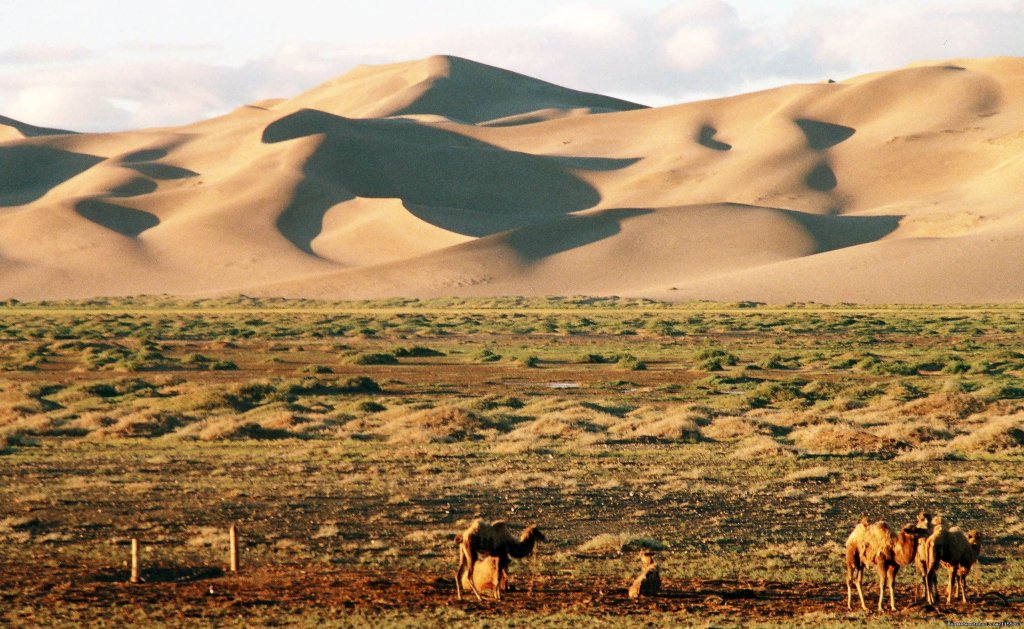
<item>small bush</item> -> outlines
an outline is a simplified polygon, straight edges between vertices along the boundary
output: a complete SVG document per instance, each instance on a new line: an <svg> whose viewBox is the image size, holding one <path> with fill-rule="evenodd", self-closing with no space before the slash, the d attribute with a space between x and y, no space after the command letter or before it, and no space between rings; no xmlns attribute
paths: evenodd
<svg viewBox="0 0 1024 629"><path fill-rule="evenodd" d="M303 365L299 370L299 373L318 374L329 374L334 373L332 368L325 365L315 364Z"/></svg>
<svg viewBox="0 0 1024 629"><path fill-rule="evenodd" d="M496 362L501 360L502 356L485 347L474 356L476 362L486 363L491 362Z"/></svg>
<svg viewBox="0 0 1024 629"><path fill-rule="evenodd" d="M362 412L367 413L377 413L386 410L386 407L383 405L373 401L364 401L359 404L357 408Z"/></svg>
<svg viewBox="0 0 1024 629"><path fill-rule="evenodd" d="M537 356L533 355L527 355L519 358L517 362L521 367L531 368L535 368L539 366L539 360Z"/></svg>
<svg viewBox="0 0 1024 629"><path fill-rule="evenodd" d="M646 370L647 366L645 363L633 355L627 353L616 356L616 366L622 369L637 371Z"/></svg>
<svg viewBox="0 0 1024 629"><path fill-rule="evenodd" d="M445 356L445 353L431 348L419 346L409 348L403 347L396 348L392 353L395 357L436 357Z"/></svg>
<svg viewBox="0 0 1024 629"><path fill-rule="evenodd" d="M394 365L399 363L398 359L393 354L377 353L362 353L354 356L349 359L350 363L358 365Z"/></svg>

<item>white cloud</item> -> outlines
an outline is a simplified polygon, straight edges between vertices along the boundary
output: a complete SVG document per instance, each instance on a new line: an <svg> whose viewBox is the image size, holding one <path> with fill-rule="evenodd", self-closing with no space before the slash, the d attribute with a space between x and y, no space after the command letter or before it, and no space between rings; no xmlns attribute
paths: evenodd
<svg viewBox="0 0 1024 629"><path fill-rule="evenodd" d="M73 129L87 126L96 127L120 127L130 123L131 117L116 107L100 94L79 86L33 85L20 90L15 97L6 104L5 114L15 119L32 124Z"/></svg>
<svg viewBox="0 0 1024 629"><path fill-rule="evenodd" d="M398 38L290 43L242 60L226 60L218 47L192 43L127 44L103 50L86 50L73 46L30 46L0 51L0 112L34 124L92 130L180 124L223 112L245 103L270 97L289 97L343 73L358 64L402 61L439 53L459 55L575 88L625 97L638 94L653 104L729 94L781 83L836 78L901 66L914 61L997 55L1024 55L1024 3L1020 0L983 0L823 3L807 0L788 14L775 15L770 23L753 22L750 11L737 9L740 0L682 0L657 9L625 8L612 9L609 2L594 0L556 7L531 28L486 28L457 32L432 32Z"/></svg>
<svg viewBox="0 0 1024 629"><path fill-rule="evenodd" d="M676 29L675 33L666 41L664 48L669 61L676 67L685 71L696 71L719 59L724 52L721 33L713 26L699 24L691 26L682 26Z"/></svg>
<svg viewBox="0 0 1024 629"><path fill-rule="evenodd" d="M580 2L556 9L540 22L539 28L563 32L579 38L606 41L629 41L633 39L634 33L629 15L606 8L583 2Z"/></svg>

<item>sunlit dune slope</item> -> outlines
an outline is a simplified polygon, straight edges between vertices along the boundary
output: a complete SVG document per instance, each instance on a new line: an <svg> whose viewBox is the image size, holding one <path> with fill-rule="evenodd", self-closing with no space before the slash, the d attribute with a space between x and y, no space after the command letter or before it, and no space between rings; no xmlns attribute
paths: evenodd
<svg viewBox="0 0 1024 629"><path fill-rule="evenodd" d="M329 298L462 295L620 294L673 299L756 299L765 301L980 302L1024 300L1024 215L1018 191L1024 175L1024 59L1004 58L926 63L830 83L794 85L727 98L655 108L565 88L456 57L432 57L421 61L361 68L294 98L253 103L216 118L181 127L98 134L77 134L0 118L0 296L27 299L146 293L287 295Z"/></svg>

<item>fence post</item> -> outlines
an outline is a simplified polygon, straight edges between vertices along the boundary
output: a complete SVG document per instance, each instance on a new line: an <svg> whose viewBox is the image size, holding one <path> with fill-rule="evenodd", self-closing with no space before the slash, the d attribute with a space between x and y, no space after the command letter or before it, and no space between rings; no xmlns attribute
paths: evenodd
<svg viewBox="0 0 1024 629"><path fill-rule="evenodd" d="M229 560L230 572L237 573L239 566L239 559L237 537L237 529L236 524L232 523L229 529Z"/></svg>
<svg viewBox="0 0 1024 629"><path fill-rule="evenodd" d="M137 538L131 538L131 570L130 583L140 583L140 567L139 546L139 542Z"/></svg>

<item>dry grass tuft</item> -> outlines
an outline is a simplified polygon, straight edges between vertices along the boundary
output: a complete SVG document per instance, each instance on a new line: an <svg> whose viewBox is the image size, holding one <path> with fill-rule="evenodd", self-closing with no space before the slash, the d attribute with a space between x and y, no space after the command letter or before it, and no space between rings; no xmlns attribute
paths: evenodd
<svg viewBox="0 0 1024 629"><path fill-rule="evenodd" d="M689 412L676 409L667 412L662 409L643 409L643 411L631 413L629 418L608 428L608 433L616 439L622 441L667 441L674 442L695 443L702 440L701 430L695 420Z"/></svg>
<svg viewBox="0 0 1024 629"><path fill-rule="evenodd" d="M949 444L952 450L965 453L980 453L985 452L992 453L1013 450L1019 450L1024 448L1024 416L1016 415L1012 416L993 418L968 434L957 437Z"/></svg>
<svg viewBox="0 0 1024 629"><path fill-rule="evenodd" d="M392 443L424 443L453 442L480 438L482 432L489 427L488 423L479 415L471 411L454 406L442 406L442 407L426 409L410 414L402 413L376 431Z"/></svg>
<svg viewBox="0 0 1024 629"><path fill-rule="evenodd" d="M906 422L894 419L891 423L887 423L871 428L870 432L879 437L918 446L927 443L938 441L947 441L953 436L940 422L916 421Z"/></svg>
<svg viewBox="0 0 1024 629"><path fill-rule="evenodd" d="M739 442L733 456L743 460L751 460L771 458L796 458L798 454L795 448L780 443L771 437L764 435L754 435Z"/></svg>
<svg viewBox="0 0 1024 629"><path fill-rule="evenodd" d="M879 436L866 431L847 426L833 425L819 425L796 430L792 435L797 446L809 453L820 454L870 454L885 458L891 458L909 446L904 442Z"/></svg>
<svg viewBox="0 0 1024 629"><path fill-rule="evenodd" d="M729 416L715 418L711 424L703 429L704 436L718 441L729 441L759 435L771 435L771 430L761 423L747 417Z"/></svg>
<svg viewBox="0 0 1024 629"><path fill-rule="evenodd" d="M955 392L943 392L910 402L901 406L898 412L904 416L920 416L931 417L948 421L960 420L985 410L986 404L980 399L970 394Z"/></svg>

